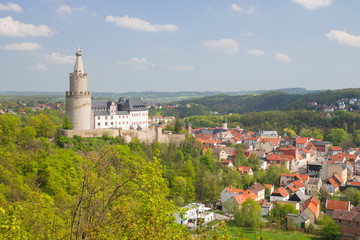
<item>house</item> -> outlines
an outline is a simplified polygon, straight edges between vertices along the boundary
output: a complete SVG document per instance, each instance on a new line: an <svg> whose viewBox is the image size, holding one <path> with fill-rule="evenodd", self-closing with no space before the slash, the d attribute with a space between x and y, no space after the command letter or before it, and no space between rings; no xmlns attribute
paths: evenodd
<svg viewBox="0 0 360 240"><path fill-rule="evenodd" d="M299 180L300 180L300 174L293 174L281 173L280 178L280 184L288 185L293 182Z"/></svg>
<svg viewBox="0 0 360 240"><path fill-rule="evenodd" d="M359 175L360 173L360 159L359 159L355 161L354 168L354 173Z"/></svg>
<svg viewBox="0 0 360 240"><path fill-rule="evenodd" d="M334 179L335 178L330 178L326 181L325 182L325 187L329 193L334 193L339 190L339 186Z"/></svg>
<svg viewBox="0 0 360 240"><path fill-rule="evenodd" d="M318 195L321 187L322 186L322 182L320 178L310 178L308 182L308 187L307 194L311 195L315 196L313 195Z"/></svg>
<svg viewBox="0 0 360 240"><path fill-rule="evenodd" d="M228 155L223 147L214 147L216 148L212 148L211 150L214 155L218 160L218 161L222 161L223 159L227 159L228 157Z"/></svg>
<svg viewBox="0 0 360 240"><path fill-rule="evenodd" d="M340 230L342 237L342 239L353 239L355 240L360 239L360 228L359 224L360 220L360 212L356 211L336 210L334 210L332 217L335 222L340 226Z"/></svg>
<svg viewBox="0 0 360 240"><path fill-rule="evenodd" d="M253 185L249 188L249 189L253 191L258 197L256 200L265 199L265 188L262 184L258 183L257 183Z"/></svg>
<svg viewBox="0 0 360 240"><path fill-rule="evenodd" d="M328 151L328 154L332 156L334 156L338 154L343 152L343 151L342 147L338 146L331 146Z"/></svg>
<svg viewBox="0 0 360 240"><path fill-rule="evenodd" d="M158 123L163 121L163 117L159 115L160 116L153 116L152 122L153 121L154 123Z"/></svg>
<svg viewBox="0 0 360 240"><path fill-rule="evenodd" d="M190 204L185 206L181 208L184 212L175 214L175 217L178 223L178 224L185 225L188 227L197 227L200 223L201 222L204 224L206 224L214 220L215 220L215 216L213 212L207 211L212 209L207 208L206 209L204 204L196 203L192 203Z"/></svg>
<svg viewBox="0 0 360 240"><path fill-rule="evenodd" d="M301 212L304 212L310 219L311 224L315 224L315 223L318 218L320 214L320 200L316 197L314 196L310 198L304 203L304 210Z"/></svg>
<svg viewBox="0 0 360 240"><path fill-rule="evenodd" d="M360 182L359 182L351 181L353 182L348 182L345 186L345 188L354 188L360 191Z"/></svg>
<svg viewBox="0 0 360 240"><path fill-rule="evenodd" d="M233 167L234 166L231 160L223 160L222 163L223 166Z"/></svg>
<svg viewBox="0 0 360 240"><path fill-rule="evenodd" d="M237 171L238 169L239 173L243 175L244 174L246 174L253 175L253 171L252 171L251 167L247 166L238 166Z"/></svg>
<svg viewBox="0 0 360 240"><path fill-rule="evenodd" d="M295 182L291 183L293 185L300 191L304 193L305 193L305 185L300 181L293 181Z"/></svg>
<svg viewBox="0 0 360 240"><path fill-rule="evenodd" d="M350 211L351 207L350 201L345 201L335 200L327 199L326 202L325 206L326 210L326 214L330 216L331 217L333 216L334 210L337 210Z"/></svg>
<svg viewBox="0 0 360 240"><path fill-rule="evenodd" d="M221 197L220 199L222 203L223 203L232 197L239 194L245 190L241 189L236 189L231 186L227 186L229 187L224 188L222 192L221 193Z"/></svg>
<svg viewBox="0 0 360 240"><path fill-rule="evenodd" d="M297 138L296 139L296 148L301 149L302 149L306 148L308 141L309 143L312 139L311 138L303 137L299 137Z"/></svg>
<svg viewBox="0 0 360 240"><path fill-rule="evenodd" d="M309 176L312 177L316 178L320 177L321 173L321 171L324 165L319 163L309 163L307 166L307 171Z"/></svg>
<svg viewBox="0 0 360 240"><path fill-rule="evenodd" d="M328 153L328 149L331 145L331 143L330 142L320 141L311 141L311 142L316 148L316 152L317 156L324 156Z"/></svg>
<svg viewBox="0 0 360 240"><path fill-rule="evenodd" d="M296 191L289 199L289 201L303 203L308 199L309 199L309 196L307 196L301 191Z"/></svg>
<svg viewBox="0 0 360 240"><path fill-rule="evenodd" d="M279 137L277 131L267 131L261 130L257 132L256 131L255 136L262 138L277 138Z"/></svg>
<svg viewBox="0 0 360 240"><path fill-rule="evenodd" d="M176 118L173 116L169 116L171 117L164 117L164 123L167 124L171 122L175 122Z"/></svg>
<svg viewBox="0 0 360 240"><path fill-rule="evenodd" d="M294 157L290 155L274 154L270 155L266 158L267 162L267 165L274 164L278 165L279 166L282 164L284 164L287 169L291 171L293 171L297 169Z"/></svg>
<svg viewBox="0 0 360 240"><path fill-rule="evenodd" d="M334 176L335 173L337 173L340 177L342 181L341 184L344 184L347 180L347 168L346 164L338 163L328 163L323 165L321 170L320 172L320 176L322 181L326 180Z"/></svg>
<svg viewBox="0 0 360 240"><path fill-rule="evenodd" d="M310 223L310 218L303 212L299 214L288 214L287 217L287 224L289 227L289 223L292 221L295 225L297 229L303 229L307 227Z"/></svg>
<svg viewBox="0 0 360 240"><path fill-rule="evenodd" d="M247 137L244 141L244 143L248 145L250 149L254 149L256 144L256 143L260 141L260 138L258 137Z"/></svg>
<svg viewBox="0 0 360 240"><path fill-rule="evenodd" d="M242 192L241 192L237 195L233 196L229 199L226 201L230 201L235 207L241 208L242 203L246 201L249 198L255 201L258 197L253 191L248 189ZM223 204L223 210L227 210L225 208L225 204Z"/></svg>
<svg viewBox="0 0 360 240"><path fill-rule="evenodd" d="M283 187L281 187L277 189L270 195L270 200L271 202L280 201L288 201L290 196L289 197L289 192Z"/></svg>

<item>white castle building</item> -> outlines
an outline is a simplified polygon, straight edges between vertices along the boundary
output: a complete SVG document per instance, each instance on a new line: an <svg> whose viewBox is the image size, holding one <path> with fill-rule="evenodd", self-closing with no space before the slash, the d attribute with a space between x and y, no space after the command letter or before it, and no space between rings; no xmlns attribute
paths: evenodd
<svg viewBox="0 0 360 240"><path fill-rule="evenodd" d="M148 109L145 103L139 98L120 98L118 102L98 100L91 100L91 93L87 89L87 74L84 72L82 60L82 53L79 49L76 53L76 60L73 73L70 73L70 90L66 92L66 113L69 117L74 130L107 129L119 129L128 130L132 129L143 130L148 130Z"/></svg>

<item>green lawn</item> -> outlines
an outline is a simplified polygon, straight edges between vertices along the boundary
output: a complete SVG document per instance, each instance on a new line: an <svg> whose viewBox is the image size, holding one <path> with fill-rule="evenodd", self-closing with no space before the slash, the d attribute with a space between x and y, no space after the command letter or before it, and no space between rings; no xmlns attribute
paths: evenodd
<svg viewBox="0 0 360 240"><path fill-rule="evenodd" d="M320 239L319 237L299 232L291 232L272 229L267 228L262 230L262 236L263 236L265 240L271 240L269 239L276 240L316 240ZM255 233L251 229L247 228L241 228L234 226L231 222L227 222L226 225L231 238L232 239L238 239L239 235L239 232L242 232L247 239L251 240L258 240L259 232ZM212 235L211 232L210 235Z"/></svg>

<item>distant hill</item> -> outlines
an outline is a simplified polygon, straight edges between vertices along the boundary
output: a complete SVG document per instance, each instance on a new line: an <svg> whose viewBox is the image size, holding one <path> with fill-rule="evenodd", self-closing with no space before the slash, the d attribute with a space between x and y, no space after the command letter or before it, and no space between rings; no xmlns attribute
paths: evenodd
<svg viewBox="0 0 360 240"><path fill-rule="evenodd" d="M309 102L317 102L318 105L335 105L337 100L344 98L350 99L351 98L360 98L360 89L352 89L330 90L303 94L291 94L288 92L280 91L259 93L248 95L232 96L224 94L193 99L190 99L178 102L173 102L173 104L180 104L180 106L172 111L177 111L176 115L183 117L194 115L208 114L211 112L217 112L221 114L268 111L283 110L296 110L315 109L309 106ZM191 104L193 108L185 108L186 104ZM294 93L299 90L293 90Z"/></svg>
<svg viewBox="0 0 360 240"><path fill-rule="evenodd" d="M109 99L116 100L120 97L141 97L146 102L150 104L157 103L164 103L175 102L190 99L219 95L237 96L258 94L272 92L282 92L292 94L299 94L301 95L312 92L318 92L323 90L315 90L311 91L304 88L284 88L286 89L266 90L243 91L233 92L211 91L192 91L170 92L154 92L150 91L142 92L127 92L123 93L109 92L92 92L92 97L98 99ZM50 96L63 97L65 101L65 92L46 92L24 91L0 91L0 96L6 96L10 95L15 96Z"/></svg>

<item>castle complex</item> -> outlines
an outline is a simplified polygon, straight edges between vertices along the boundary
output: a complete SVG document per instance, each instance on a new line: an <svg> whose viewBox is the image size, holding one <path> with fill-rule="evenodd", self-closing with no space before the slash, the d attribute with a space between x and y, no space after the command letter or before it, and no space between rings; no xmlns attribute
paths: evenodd
<svg viewBox="0 0 360 240"><path fill-rule="evenodd" d="M82 53L79 49L76 53L76 60L73 73L70 73L70 91L66 91L66 113L72 123L74 131L75 130L106 129L111 129L111 128L127 130L131 129L146 130L148 129L148 111L147 107L140 98L132 98L130 99L120 98L118 102L98 100L91 100L91 94L87 89L87 75L84 71L82 60Z"/></svg>
<svg viewBox="0 0 360 240"><path fill-rule="evenodd" d="M113 137L121 136L127 142L136 137L142 142L150 144L156 141L163 143L175 143L177 145L186 140L184 134L179 134L163 135L161 127L155 127L155 130L149 130L148 123L148 109L145 103L139 98L131 98L127 99L122 97L117 102L100 100L91 100L91 93L87 88L87 75L84 71L82 60L82 53L79 48L76 54L76 59L74 71L69 74L70 82L70 89L66 93L66 114L72 123L73 129L69 130L62 130L62 134L69 137L76 135L83 137L99 137L105 135Z"/></svg>

